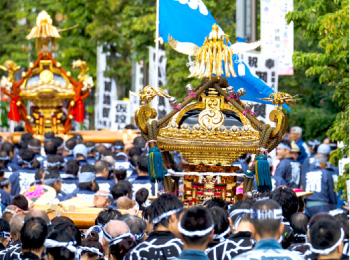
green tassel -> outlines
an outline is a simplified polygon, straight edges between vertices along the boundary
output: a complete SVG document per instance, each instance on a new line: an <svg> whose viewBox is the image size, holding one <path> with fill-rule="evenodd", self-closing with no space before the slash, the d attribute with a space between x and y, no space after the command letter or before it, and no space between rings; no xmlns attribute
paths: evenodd
<svg viewBox="0 0 350 260"><path fill-rule="evenodd" d="M255 166L256 182L257 180L258 191L263 192L267 191L267 192L272 190L272 186L270 168L269 164L265 155L260 155L256 157Z"/></svg>
<svg viewBox="0 0 350 260"><path fill-rule="evenodd" d="M163 180L167 171L165 171L163 166L162 155L160 152L158 147L153 147L149 149L148 160L148 165L149 179L154 182L156 180Z"/></svg>

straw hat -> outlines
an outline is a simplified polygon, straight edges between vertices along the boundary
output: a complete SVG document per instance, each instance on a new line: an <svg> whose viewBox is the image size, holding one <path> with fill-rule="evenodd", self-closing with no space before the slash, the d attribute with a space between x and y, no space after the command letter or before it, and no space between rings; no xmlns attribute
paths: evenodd
<svg viewBox="0 0 350 260"><path fill-rule="evenodd" d="M293 190L296 194L298 198L301 197L305 197L305 198L310 196L313 195L313 192L306 192L300 189L296 188L293 189Z"/></svg>
<svg viewBox="0 0 350 260"><path fill-rule="evenodd" d="M291 145L291 151L289 152L300 153L300 148L298 147L299 146L294 143L296 142L292 142Z"/></svg>
<svg viewBox="0 0 350 260"><path fill-rule="evenodd" d="M47 205L51 202L56 198L56 192L52 187L45 185L36 184L26 189L25 191L21 192L21 194L25 196L30 204L31 202L38 205Z"/></svg>

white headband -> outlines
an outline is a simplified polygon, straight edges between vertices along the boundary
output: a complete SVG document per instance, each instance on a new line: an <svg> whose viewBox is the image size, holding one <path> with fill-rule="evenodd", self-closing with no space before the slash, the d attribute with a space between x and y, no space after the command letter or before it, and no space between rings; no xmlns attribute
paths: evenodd
<svg viewBox="0 0 350 260"><path fill-rule="evenodd" d="M9 213L13 214L16 212L14 211L9 209L5 209L3 213Z"/></svg>
<svg viewBox="0 0 350 260"><path fill-rule="evenodd" d="M94 196L101 196L107 198L105 199L111 198L109 199L113 199L113 197L110 193L106 194L100 193L95 193Z"/></svg>
<svg viewBox="0 0 350 260"><path fill-rule="evenodd" d="M284 149L291 150L291 147L282 143L281 143L276 147L279 148Z"/></svg>
<svg viewBox="0 0 350 260"><path fill-rule="evenodd" d="M9 179L5 180L2 182L0 182L0 186L4 186L8 184L9 184L9 180L7 180Z"/></svg>
<svg viewBox="0 0 350 260"><path fill-rule="evenodd" d="M87 251L98 255L102 257L103 255L104 254L100 252L97 248L91 247L80 247L79 249L82 251Z"/></svg>
<svg viewBox="0 0 350 260"><path fill-rule="evenodd" d="M28 147L30 149L41 149L41 146L33 146L29 144Z"/></svg>
<svg viewBox="0 0 350 260"><path fill-rule="evenodd" d="M341 227L341 234L339 239L332 247L324 249L315 249L310 243L310 250L315 253L318 254L323 255L327 255L334 251L340 244L344 239L345 234L343 229Z"/></svg>
<svg viewBox="0 0 350 260"><path fill-rule="evenodd" d="M170 216L174 213L177 213L182 210L182 208L178 208L178 209L171 210L162 214L156 218L152 220L153 225L157 224L163 220L164 219Z"/></svg>
<svg viewBox="0 0 350 260"><path fill-rule="evenodd" d="M214 226L214 224L212 225L208 228L204 230L190 231L186 230L181 226L181 222L179 222L178 225L178 229L179 233L180 233L188 237L195 237L193 236L203 237L208 234L213 230Z"/></svg>
<svg viewBox="0 0 350 260"><path fill-rule="evenodd" d="M108 243L113 239L111 235L105 230L105 227L103 227L102 232L103 230L103 235L105 239Z"/></svg>
<svg viewBox="0 0 350 260"><path fill-rule="evenodd" d="M228 227L223 233L219 234L214 234L214 238L213 236L214 239L219 239L221 243L223 239L224 241L224 238L231 230L230 224Z"/></svg>
<svg viewBox="0 0 350 260"><path fill-rule="evenodd" d="M46 239L44 244L46 248L57 248L62 247L67 248L70 252L75 253L76 253L76 247L74 246L76 243L72 241L66 242L59 242L55 240L51 239Z"/></svg>
<svg viewBox="0 0 350 260"><path fill-rule="evenodd" d="M54 183L59 181L60 180L61 180L60 176L59 178L54 178L44 179L44 184L46 185L50 185L54 184Z"/></svg>
<svg viewBox="0 0 350 260"><path fill-rule="evenodd" d="M112 239L109 243L109 247L115 245L119 243L124 239L129 237L133 239L134 239L134 237L130 232L126 232L128 233L125 233L117 237Z"/></svg>
<svg viewBox="0 0 350 260"><path fill-rule="evenodd" d="M250 214L251 212L251 210L249 209L236 209L232 211L231 211L229 215L230 219L231 218L236 215L244 213L245 214Z"/></svg>
<svg viewBox="0 0 350 260"><path fill-rule="evenodd" d="M10 237L10 232L4 231L0 231L0 237L6 238Z"/></svg>
<svg viewBox="0 0 350 260"><path fill-rule="evenodd" d="M281 207L280 209L266 210L251 210L251 218L253 219L260 220L275 219L275 220L279 219L283 219L282 211Z"/></svg>

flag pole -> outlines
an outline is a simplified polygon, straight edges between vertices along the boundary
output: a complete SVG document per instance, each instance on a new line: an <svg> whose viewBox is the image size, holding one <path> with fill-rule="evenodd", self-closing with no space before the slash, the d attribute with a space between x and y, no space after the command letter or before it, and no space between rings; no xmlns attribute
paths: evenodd
<svg viewBox="0 0 350 260"><path fill-rule="evenodd" d="M156 13L156 38L155 63L155 73L154 77L155 81L155 86L154 86L158 91L159 85L159 79L158 81L159 74L158 69L159 71L159 0L157 0ZM158 108L158 97L156 97L155 104L156 112Z"/></svg>

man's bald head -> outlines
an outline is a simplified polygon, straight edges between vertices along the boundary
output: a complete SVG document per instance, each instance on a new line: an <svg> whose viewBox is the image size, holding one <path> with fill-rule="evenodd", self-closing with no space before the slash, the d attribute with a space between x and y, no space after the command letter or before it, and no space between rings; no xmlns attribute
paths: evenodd
<svg viewBox="0 0 350 260"><path fill-rule="evenodd" d="M117 199L117 209L120 209L127 210L131 208L132 208L132 203L130 199L126 197L123 196Z"/></svg>
<svg viewBox="0 0 350 260"><path fill-rule="evenodd" d="M99 191L97 191L94 196L94 205L98 208L106 208L110 205L112 196L111 196L109 192L101 190Z"/></svg>
<svg viewBox="0 0 350 260"><path fill-rule="evenodd" d="M25 217L24 221L26 222L28 219L36 217L42 218L46 223L47 224L49 224L50 220L46 212L42 210L33 210L29 212L28 212Z"/></svg>
<svg viewBox="0 0 350 260"><path fill-rule="evenodd" d="M105 229L108 234L113 238L117 237L126 233L130 232L130 230L128 226L125 222L116 220L112 220L105 225Z"/></svg>
<svg viewBox="0 0 350 260"><path fill-rule="evenodd" d="M20 237L20 232L24 224L25 215L23 214L17 214L19 215L15 215L11 220L10 225L10 233L13 240L14 241L18 240Z"/></svg>
<svg viewBox="0 0 350 260"><path fill-rule="evenodd" d="M3 214L2 218L5 219L9 224L13 216L18 208L18 207L14 205L11 205L7 206L3 213Z"/></svg>

